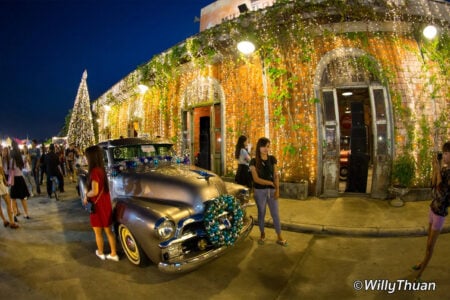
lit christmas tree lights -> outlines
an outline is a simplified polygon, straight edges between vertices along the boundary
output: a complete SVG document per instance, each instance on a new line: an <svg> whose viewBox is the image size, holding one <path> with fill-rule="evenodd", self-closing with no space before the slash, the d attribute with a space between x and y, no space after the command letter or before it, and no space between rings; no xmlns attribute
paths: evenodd
<svg viewBox="0 0 450 300"><path fill-rule="evenodd" d="M68 144L74 143L76 148L83 152L88 147L95 143L94 133L92 119L92 115L90 107L90 100L86 81L87 77L87 72L86 69L83 73L81 81L78 90L73 109L69 126L68 135Z"/></svg>

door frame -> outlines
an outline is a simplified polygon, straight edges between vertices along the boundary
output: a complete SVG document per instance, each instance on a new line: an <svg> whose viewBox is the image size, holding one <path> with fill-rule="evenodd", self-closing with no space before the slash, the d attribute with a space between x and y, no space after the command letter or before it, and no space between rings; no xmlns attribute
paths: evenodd
<svg viewBox="0 0 450 300"><path fill-rule="evenodd" d="M370 153L373 163L373 169L371 185L371 189L369 193L372 198L386 198L389 184L390 172L390 167L392 162L393 146L392 140L393 134L393 118L392 107L388 95L387 88L377 83L372 83L368 85L326 87L320 88L320 95L319 124L319 161L319 175L318 179L319 195L322 197L335 197L339 196L339 177L340 155L340 119L338 115L338 110L339 106L337 94L337 89L348 88L365 88L369 90L369 96L371 119L370 125L372 130L372 148ZM334 113L328 113L328 120L325 104L324 101L330 101L325 99L325 92L328 96L333 95L333 105ZM384 107L384 114L378 114L376 101L381 101ZM327 127L334 130L334 136L327 135ZM385 126L384 135L381 136L380 126ZM385 147L379 147L384 139ZM335 120L329 119L330 115L334 115ZM375 91L381 92L376 98ZM330 143L335 143L331 147ZM381 116L384 118L377 118Z"/></svg>
<svg viewBox="0 0 450 300"><path fill-rule="evenodd" d="M225 163L224 129L224 122L222 102L216 102L209 105L199 105L190 107L182 110L182 135L183 135L181 148L185 154L189 154L192 163L194 163L196 154L194 150L196 138L200 138L194 135L200 135L199 128L195 128L195 109L198 108L207 106L209 107L210 129L210 152L209 159L211 171L219 175L223 175ZM219 107L220 123L220 128L216 127L216 107ZM217 152L216 133L220 131L220 143L219 150Z"/></svg>

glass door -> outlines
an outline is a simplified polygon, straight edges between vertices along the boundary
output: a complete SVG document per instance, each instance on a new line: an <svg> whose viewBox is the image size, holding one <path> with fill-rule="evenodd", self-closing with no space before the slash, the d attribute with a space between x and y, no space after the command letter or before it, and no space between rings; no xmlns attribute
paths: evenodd
<svg viewBox="0 0 450 300"><path fill-rule="evenodd" d="M390 182L391 167L392 155L391 125L389 104L387 100L387 94L385 88L381 86L370 86L370 96L372 104L373 126L373 143L374 147L373 151L374 155L374 163L371 198L386 198L388 189Z"/></svg>
<svg viewBox="0 0 450 300"><path fill-rule="evenodd" d="M325 197L334 197L338 196L339 178L340 150L340 134L339 127L338 108L337 103L336 89L322 89L324 123L322 135L323 135L323 196Z"/></svg>

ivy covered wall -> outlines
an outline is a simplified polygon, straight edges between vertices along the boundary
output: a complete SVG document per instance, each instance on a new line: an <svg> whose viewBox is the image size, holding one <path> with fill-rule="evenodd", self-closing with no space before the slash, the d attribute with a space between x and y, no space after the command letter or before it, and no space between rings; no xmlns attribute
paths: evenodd
<svg viewBox="0 0 450 300"><path fill-rule="evenodd" d="M140 131L152 137L157 136L172 140L180 152L182 133L182 112L186 101L185 97L193 82L202 78L212 78L218 82L224 95L222 100L225 138L225 175L232 175L236 167L233 155L236 139L242 134L247 135L254 146L258 138L264 136L264 107L263 68L268 80L267 95L269 102L270 138L272 142L272 152L279 160L282 180L290 182L309 181L312 190L317 179L319 144L317 121L321 100L316 98L314 87L314 77L321 58L331 51L344 48L359 49L368 54L358 58L358 63L377 78L388 90L394 116L394 156L410 152L418 165L414 186L427 186L434 147L443 143L449 136L448 117L450 96L449 85L449 52L448 24L443 24L439 41L428 42L418 37L419 24L402 18L392 21L396 16L388 10L381 16L366 6L357 6L351 11L340 1L327 1L330 5L301 6L296 0L290 7L282 2L263 13L257 12L212 28L157 56L124 79L121 89L106 94L96 101L101 104L97 110L104 115L111 139L127 135L130 121L129 106L132 101L142 101L143 117L140 124ZM249 56L238 55L236 48L236 42L243 37L257 40L258 51ZM144 83L150 88L143 96L135 91L136 85ZM327 14L332 4L337 8L337 14ZM305 13L314 11L316 18L305 17ZM101 108L105 105L112 106L108 113ZM333 24L351 24L348 26L334 26Z"/></svg>

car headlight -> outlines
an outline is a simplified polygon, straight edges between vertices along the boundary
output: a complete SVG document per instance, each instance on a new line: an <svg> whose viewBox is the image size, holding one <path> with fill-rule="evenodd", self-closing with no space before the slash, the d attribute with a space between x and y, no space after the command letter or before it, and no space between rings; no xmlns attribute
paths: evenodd
<svg viewBox="0 0 450 300"><path fill-rule="evenodd" d="M165 240L169 239L170 238L175 234L176 228L174 222L165 218L159 220L156 224L156 231L160 239Z"/></svg>

